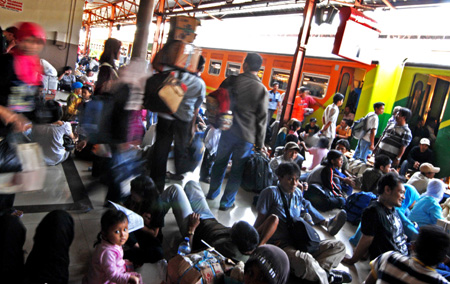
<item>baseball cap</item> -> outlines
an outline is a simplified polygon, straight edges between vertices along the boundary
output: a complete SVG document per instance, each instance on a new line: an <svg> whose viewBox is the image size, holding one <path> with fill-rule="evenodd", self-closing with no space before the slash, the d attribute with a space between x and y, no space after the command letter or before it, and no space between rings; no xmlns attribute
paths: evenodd
<svg viewBox="0 0 450 284"><path fill-rule="evenodd" d="M430 140L426 138L422 138L420 141L420 144L424 144L430 146Z"/></svg>
<svg viewBox="0 0 450 284"><path fill-rule="evenodd" d="M310 122L317 122L317 119L313 117L314 118L310 118Z"/></svg>
<svg viewBox="0 0 450 284"><path fill-rule="evenodd" d="M78 89L83 87L83 84L80 82L76 82L72 84L72 90Z"/></svg>
<svg viewBox="0 0 450 284"><path fill-rule="evenodd" d="M440 172L440 168L438 167L434 167L432 164L428 163L423 163L420 167L420 169L419 167L420 172L426 173L429 172L438 173Z"/></svg>
<svg viewBox="0 0 450 284"><path fill-rule="evenodd" d="M285 147L285 151L295 149L293 150L298 150L296 151L300 152L300 149L297 143L293 142L290 142L286 143Z"/></svg>

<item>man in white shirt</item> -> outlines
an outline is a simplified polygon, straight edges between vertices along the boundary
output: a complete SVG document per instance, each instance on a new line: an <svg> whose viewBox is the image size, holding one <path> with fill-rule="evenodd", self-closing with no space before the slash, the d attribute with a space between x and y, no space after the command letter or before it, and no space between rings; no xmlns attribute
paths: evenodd
<svg viewBox="0 0 450 284"><path fill-rule="evenodd" d="M385 104L382 102L378 102L373 105L374 111L367 114L366 119L366 134L360 139L356 148L355 153L353 157L354 159L358 159L365 162L367 161L367 157L372 154L375 146L374 143L379 121L378 116L384 113Z"/></svg>
<svg viewBox="0 0 450 284"><path fill-rule="evenodd" d="M336 93L333 98L333 104L329 105L325 110L323 114L322 119L323 125L321 131L320 129L321 135L322 135L329 139L329 144L328 148L330 149L331 146L336 134L336 124L339 113L339 108L343 103L344 97L341 93Z"/></svg>

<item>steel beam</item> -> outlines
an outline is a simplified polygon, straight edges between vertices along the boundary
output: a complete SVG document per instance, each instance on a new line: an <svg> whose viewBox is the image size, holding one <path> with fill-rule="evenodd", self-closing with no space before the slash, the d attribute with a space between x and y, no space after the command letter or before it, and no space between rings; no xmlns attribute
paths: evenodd
<svg viewBox="0 0 450 284"><path fill-rule="evenodd" d="M163 29L161 30L161 24L164 22L165 18L164 12L165 10L165 0L159 0L158 11L154 12L157 16L156 28L154 36L151 59L152 62L156 54L159 50L161 46L160 42L160 38L162 38L161 32Z"/></svg>
<svg viewBox="0 0 450 284"><path fill-rule="evenodd" d="M307 0L303 12L303 24L300 30L296 51L295 51L293 63L291 69L287 90L286 90L283 102L283 108L281 116L282 121L280 122L279 127L281 127L290 120L292 112L295 99L300 82L302 71L306 50L306 46L309 38L311 26L315 10L316 4L316 0Z"/></svg>

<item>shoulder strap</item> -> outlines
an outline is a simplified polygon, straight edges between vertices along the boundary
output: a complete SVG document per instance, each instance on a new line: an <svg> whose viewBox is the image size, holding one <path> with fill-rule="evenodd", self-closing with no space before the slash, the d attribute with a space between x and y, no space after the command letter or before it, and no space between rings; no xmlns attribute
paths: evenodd
<svg viewBox="0 0 450 284"><path fill-rule="evenodd" d="M279 191L283 204L287 220L288 227L289 225L290 227L293 223L287 203L287 201L279 185L278 184L277 188Z"/></svg>
<svg viewBox="0 0 450 284"><path fill-rule="evenodd" d="M117 78L119 78L119 77L115 69L112 65L106 62L103 62L100 66L100 67L105 66L111 68L111 69Z"/></svg>

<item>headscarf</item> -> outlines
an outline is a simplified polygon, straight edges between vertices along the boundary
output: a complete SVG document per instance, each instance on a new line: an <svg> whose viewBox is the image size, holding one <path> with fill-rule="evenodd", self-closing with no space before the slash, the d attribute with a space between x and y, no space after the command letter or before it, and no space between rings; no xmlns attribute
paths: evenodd
<svg viewBox="0 0 450 284"><path fill-rule="evenodd" d="M70 214L62 210L55 210L46 215L37 228L34 238L34 244L31 252L27 259L25 267L26 275L29 283L41 283L64 284L68 282L69 273L68 269L69 265L69 249L74 237L74 221Z"/></svg>
<svg viewBox="0 0 450 284"><path fill-rule="evenodd" d="M23 283L22 278L24 266L24 254L23 247L26 237L26 230L19 217L6 214L0 217L0 272L2 280L2 283Z"/></svg>
<svg viewBox="0 0 450 284"><path fill-rule="evenodd" d="M20 48L16 48L13 54L14 58L13 64L15 73L19 79L28 85L36 86L41 84L41 75L43 72L38 55L27 55L23 54ZM18 43L28 37L34 37L42 41L43 45L46 42L45 33L41 26L37 24L29 22L24 22L19 25L17 33L17 41Z"/></svg>
<svg viewBox="0 0 450 284"><path fill-rule="evenodd" d="M415 187L411 185L407 184L403 184L405 188L405 197L402 203L402 205L398 210L402 211L404 214L412 204L420 198L420 196Z"/></svg>
<svg viewBox="0 0 450 284"><path fill-rule="evenodd" d="M444 182L441 181L441 180L433 178L429 182L425 193L422 194L422 196L428 196L432 197L439 203L442 199L444 194L445 186Z"/></svg>
<svg viewBox="0 0 450 284"><path fill-rule="evenodd" d="M246 266L254 263L258 266L260 270L264 275L267 280L267 283L272 284L283 284L287 281L289 274L290 270L290 266L288 257L285 252L281 249L275 246L271 245L262 245L256 249L251 255L249 259L246 264Z"/></svg>

